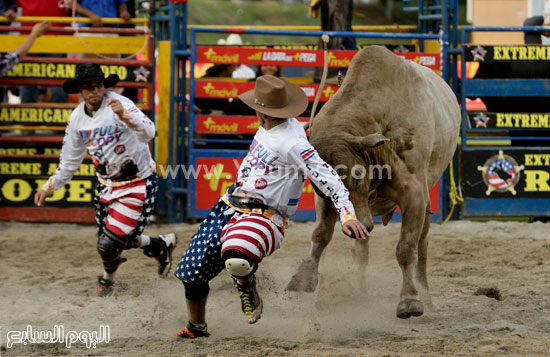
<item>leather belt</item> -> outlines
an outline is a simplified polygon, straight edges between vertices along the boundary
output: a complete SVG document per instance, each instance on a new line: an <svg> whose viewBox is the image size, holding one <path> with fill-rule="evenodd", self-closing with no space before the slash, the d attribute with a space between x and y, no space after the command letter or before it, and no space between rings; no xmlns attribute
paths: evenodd
<svg viewBox="0 0 550 357"><path fill-rule="evenodd" d="M232 196L228 196L228 200L231 205L237 208L252 209L258 209L267 210L270 208L264 203L260 199L254 198L248 198Z"/></svg>

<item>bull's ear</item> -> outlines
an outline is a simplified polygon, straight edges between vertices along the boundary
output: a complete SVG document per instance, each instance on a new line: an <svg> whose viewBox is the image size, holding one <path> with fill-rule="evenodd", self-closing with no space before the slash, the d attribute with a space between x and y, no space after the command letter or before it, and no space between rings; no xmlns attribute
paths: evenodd
<svg viewBox="0 0 550 357"><path fill-rule="evenodd" d="M347 133L341 136L344 142L349 143L353 147L357 148L359 150L364 150L368 148L376 147L381 145L390 140L380 133L376 133L365 136L359 136Z"/></svg>
<svg viewBox="0 0 550 357"><path fill-rule="evenodd" d="M369 148L376 147L382 145L386 142L390 140L389 139L383 135L379 133L376 133L361 137L361 143L364 148Z"/></svg>

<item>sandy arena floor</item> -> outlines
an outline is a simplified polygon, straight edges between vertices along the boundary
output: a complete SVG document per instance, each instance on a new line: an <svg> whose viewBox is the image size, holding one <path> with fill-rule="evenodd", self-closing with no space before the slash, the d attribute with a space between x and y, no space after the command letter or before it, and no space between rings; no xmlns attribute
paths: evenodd
<svg viewBox="0 0 550 357"><path fill-rule="evenodd" d="M194 356L362 356L449 355L550 355L550 225L541 223L496 222L482 223L458 221L442 227L433 223L429 237L429 273L432 296L437 309L419 318L400 320L394 316L402 278L394 254L400 225L376 226L371 239L370 260L367 276L367 291L357 290L357 278L350 254L351 241L340 233L335 236L322 261L320 285L314 294L285 292L285 286L308 251L313 223L293 223L288 231L283 247L261 265L258 275L265 306L262 318L256 325L247 325L243 319L238 298L227 273L223 273L212 282L207 318L212 337L193 341L172 339L169 335L184 327L187 322L183 286L171 275L167 280L156 277L156 263L135 249L124 254L130 260L121 266L117 275L117 295L106 298L92 297L101 265L95 246L95 227L69 224L38 224L0 223L0 332L2 356L23 355ZM80 342L67 349L62 343L18 345L6 349L8 331L26 330L28 324L35 330L52 330L55 325L63 325L65 330L98 331L100 325L110 325L110 341L89 350ZM160 226L150 225L146 231L150 235L173 231L180 237L175 257L181 256L198 225L178 224ZM502 296L501 300L474 293L481 288L498 288Z"/></svg>

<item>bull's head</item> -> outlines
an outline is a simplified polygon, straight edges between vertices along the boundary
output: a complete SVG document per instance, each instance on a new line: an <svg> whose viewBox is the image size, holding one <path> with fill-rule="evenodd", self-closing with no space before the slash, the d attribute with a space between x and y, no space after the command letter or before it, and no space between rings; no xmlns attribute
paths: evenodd
<svg viewBox="0 0 550 357"><path fill-rule="evenodd" d="M380 146L390 140L380 133L376 133L365 136L358 136L350 134L344 134L332 137L328 139L320 136L313 138L311 142L323 159L335 169L350 193L350 199L354 206L358 219L371 231L374 225L371 212L368 204L369 200L369 194L374 194L376 186L388 175L389 166L384 166L380 159L383 155L384 148Z"/></svg>

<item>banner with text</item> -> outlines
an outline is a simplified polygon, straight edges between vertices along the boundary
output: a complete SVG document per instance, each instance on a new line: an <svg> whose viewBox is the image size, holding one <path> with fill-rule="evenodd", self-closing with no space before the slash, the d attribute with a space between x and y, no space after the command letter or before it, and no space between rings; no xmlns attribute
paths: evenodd
<svg viewBox="0 0 550 357"><path fill-rule="evenodd" d="M492 46L470 45L464 47L465 61L488 62L517 61L545 61L550 60L550 46L532 45L522 45Z"/></svg>
<svg viewBox="0 0 550 357"><path fill-rule="evenodd" d="M223 134L255 134L257 131L260 125L257 117L253 116L234 116L212 115L196 115L196 133ZM309 122L309 118L296 118L299 122L304 123Z"/></svg>
<svg viewBox="0 0 550 357"><path fill-rule="evenodd" d="M468 114L470 128L474 129L478 128L483 129L535 129L539 130L544 129L550 129L550 113L508 113L486 112L473 112Z"/></svg>
<svg viewBox="0 0 550 357"><path fill-rule="evenodd" d="M57 169L59 161L59 157L42 158L38 157L15 157L5 156L0 159L0 207L34 207L34 193L43 186L48 179ZM82 207L91 208L93 196L95 195L95 185L96 179L94 166L90 159L85 159L69 184L55 192L53 196L47 199L46 206L63 208L72 207Z"/></svg>
<svg viewBox="0 0 550 357"><path fill-rule="evenodd" d="M198 55L197 62L232 64L263 65L294 66L301 66L322 67L324 60L323 50L289 49L258 48L222 47L224 46L197 46L197 53ZM435 53L401 52L393 52L396 55L412 61L436 71L440 70L440 55ZM328 67L347 68L357 51L343 50L328 50Z"/></svg>
<svg viewBox="0 0 550 357"><path fill-rule="evenodd" d="M53 79L65 79L74 78L78 64L74 63L40 63L23 61L15 65L1 80L7 81L11 78ZM152 66L144 66L112 64L108 65L102 64L100 66L106 77L112 74L118 75L121 82L151 82L151 75Z"/></svg>
<svg viewBox="0 0 550 357"><path fill-rule="evenodd" d="M214 81L201 80L196 80L196 97L201 98L235 98L239 95L247 91L254 89L255 83L251 82ZM309 101L314 101L317 92L319 88L319 84L297 84L303 89L307 96ZM335 94L339 87L332 85L325 85L321 96L320 101L328 101Z"/></svg>
<svg viewBox="0 0 550 357"><path fill-rule="evenodd" d="M239 167L243 159L241 158L227 158L197 157L194 164L197 176L195 192L194 193L195 209L202 210L210 210L212 207L235 181L237 177ZM298 210L315 210L313 187L308 179L306 179L301 199L298 206Z"/></svg>

